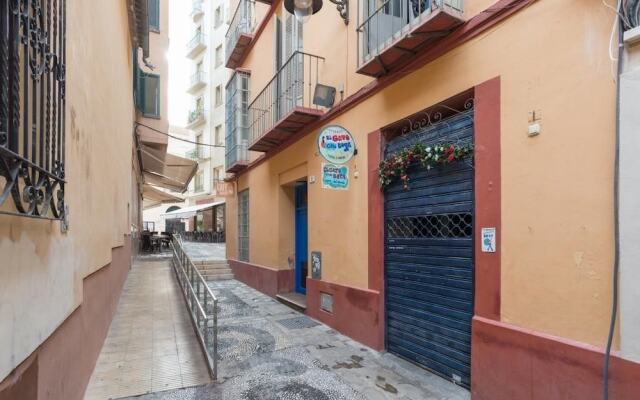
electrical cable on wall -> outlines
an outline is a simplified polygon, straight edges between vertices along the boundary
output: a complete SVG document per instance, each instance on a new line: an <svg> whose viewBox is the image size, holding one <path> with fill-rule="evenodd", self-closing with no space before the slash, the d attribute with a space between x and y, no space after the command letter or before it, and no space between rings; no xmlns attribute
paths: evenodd
<svg viewBox="0 0 640 400"><path fill-rule="evenodd" d="M169 137L173 139L201 146L216 148L224 148L227 146L223 145L215 145L197 142L186 139L181 138L159 130L150 126L137 122L136 123L136 127L141 126L151 130L155 132Z"/></svg>
<svg viewBox="0 0 640 400"><path fill-rule="evenodd" d="M609 375L610 359L618 312L619 295L620 243L619 209L620 139L620 78L624 69L624 43L623 39L624 31L640 26L640 0L618 0L615 11L617 15L613 27L609 49L611 61L617 61L616 94L615 148L614 163L614 191L613 195L614 205L614 252L612 284L612 306L603 367L603 400L609 400ZM616 24L618 28L618 55L616 60L612 54L612 46ZM603 1L608 8L612 7Z"/></svg>

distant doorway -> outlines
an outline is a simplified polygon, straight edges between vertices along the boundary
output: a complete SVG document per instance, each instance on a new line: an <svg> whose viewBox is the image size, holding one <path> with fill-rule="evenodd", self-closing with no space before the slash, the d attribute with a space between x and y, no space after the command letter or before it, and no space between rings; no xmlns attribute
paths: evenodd
<svg viewBox="0 0 640 400"><path fill-rule="evenodd" d="M297 184L295 188L295 290L297 293L306 294L306 280L308 272L308 231L307 196L307 182Z"/></svg>

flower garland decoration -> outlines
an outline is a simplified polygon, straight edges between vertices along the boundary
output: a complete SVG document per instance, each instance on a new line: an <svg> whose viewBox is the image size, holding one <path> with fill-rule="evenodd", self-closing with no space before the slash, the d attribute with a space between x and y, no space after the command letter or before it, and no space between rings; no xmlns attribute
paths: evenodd
<svg viewBox="0 0 640 400"><path fill-rule="evenodd" d="M473 144L461 145L449 144L440 144L432 146L427 146L421 143L417 143L398 152L386 160L381 161L379 168L379 182L381 189L385 189L396 180L400 179L403 183L405 190L409 190L409 183L408 170L411 166L420 165L428 170L436 166L450 164L463 159L473 154Z"/></svg>

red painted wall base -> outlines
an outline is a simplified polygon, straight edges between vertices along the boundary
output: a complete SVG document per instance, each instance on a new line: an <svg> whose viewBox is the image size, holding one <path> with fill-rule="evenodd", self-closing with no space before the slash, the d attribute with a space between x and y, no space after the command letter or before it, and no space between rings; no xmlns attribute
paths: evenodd
<svg viewBox="0 0 640 400"><path fill-rule="evenodd" d="M602 380L603 350L596 347L479 317L473 319L472 358L472 399L477 400L598 400L602 398ZM611 359L610 376L610 400L625 400L640 399L640 364L629 361L614 355Z"/></svg>
<svg viewBox="0 0 640 400"><path fill-rule="evenodd" d="M228 262L234 274L235 278L253 288L273 297L280 293L287 293L293 291L294 271L290 269L284 270L280 270L230 259L229 258Z"/></svg>
<svg viewBox="0 0 640 400"><path fill-rule="evenodd" d="M351 287L307 278L307 314L311 317L323 322L340 332L376 350L382 350L384 346L384 339L381 333L380 324L384 323L379 313L380 293L376 291ZM333 296L333 312L329 313L320 309L320 293L326 293Z"/></svg>

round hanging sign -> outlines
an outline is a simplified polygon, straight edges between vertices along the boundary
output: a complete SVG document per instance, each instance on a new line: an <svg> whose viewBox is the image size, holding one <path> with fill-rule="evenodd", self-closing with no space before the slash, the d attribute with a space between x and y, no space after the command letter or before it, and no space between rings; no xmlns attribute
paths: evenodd
<svg viewBox="0 0 640 400"><path fill-rule="evenodd" d="M355 143L351 133L343 127L335 125L331 125L322 129L318 136L318 149L323 158L329 162L335 164L343 164L351 160L355 153Z"/></svg>

